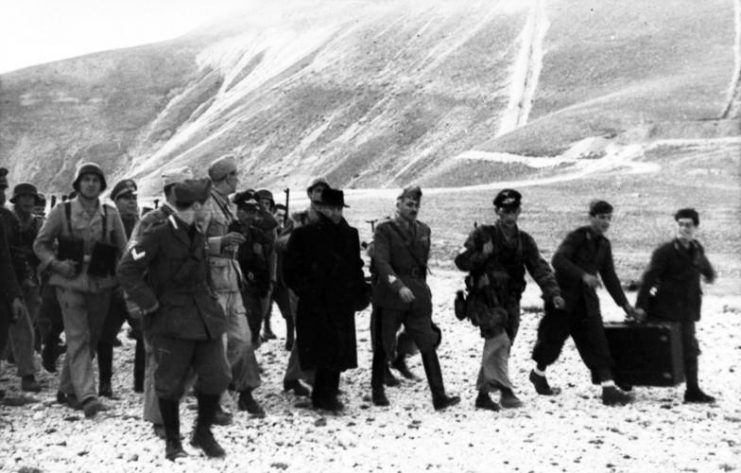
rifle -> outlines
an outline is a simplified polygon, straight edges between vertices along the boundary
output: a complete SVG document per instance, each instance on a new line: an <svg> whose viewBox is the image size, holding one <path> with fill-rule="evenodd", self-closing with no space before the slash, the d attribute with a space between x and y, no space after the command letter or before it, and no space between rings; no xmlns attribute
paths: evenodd
<svg viewBox="0 0 741 473"><path fill-rule="evenodd" d="M289 204L290 192L290 188L287 188L282 191L285 193L285 205L286 209L284 217L283 225L285 226L287 224L290 213L289 212Z"/></svg>

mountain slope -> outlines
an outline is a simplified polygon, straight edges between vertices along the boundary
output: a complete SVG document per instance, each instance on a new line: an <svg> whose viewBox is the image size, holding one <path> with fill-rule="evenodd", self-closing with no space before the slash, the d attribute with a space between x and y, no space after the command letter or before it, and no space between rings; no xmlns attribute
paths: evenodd
<svg viewBox="0 0 741 473"><path fill-rule="evenodd" d="M578 2L574 0L533 0L529 2L369 2L290 2L247 13L167 43L97 54L0 75L0 161L11 169L11 181L30 180L49 190L66 191L78 161L95 159L115 178L130 176L140 180L145 193L159 193L159 174L162 166L187 164L201 171L216 156L229 152L239 155L245 184L255 186L301 186L320 173L339 185L354 187L395 187L412 181L444 186L452 174L465 181L467 163L451 164L450 158L472 149L546 155L556 154L583 137L621 132L646 122L714 118L724 113L734 66L734 3L727 0L673 0L656 4L639 1ZM496 170L477 170L485 176Z"/></svg>

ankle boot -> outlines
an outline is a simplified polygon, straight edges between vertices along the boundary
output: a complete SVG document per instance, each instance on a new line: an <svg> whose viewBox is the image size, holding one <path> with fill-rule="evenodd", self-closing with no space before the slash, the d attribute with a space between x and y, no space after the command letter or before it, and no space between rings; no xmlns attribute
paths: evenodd
<svg viewBox="0 0 741 473"><path fill-rule="evenodd" d="M97 353L99 373L99 395L104 397L113 398L112 386L111 385L113 354L113 346L109 343L99 342L97 346Z"/></svg>
<svg viewBox="0 0 741 473"><path fill-rule="evenodd" d="M441 369L438 357L435 350L422 354L422 359L424 368L432 395L433 405L436 410L440 410L450 406L458 404L461 398L457 396L448 396L445 391Z"/></svg>
<svg viewBox="0 0 741 473"><path fill-rule="evenodd" d="M180 435L179 408L179 402L165 399L159 397L158 401L163 421L166 444L166 449L165 454L167 459L173 461L178 458L186 457L187 455L182 446Z"/></svg>
<svg viewBox="0 0 741 473"><path fill-rule="evenodd" d="M206 456L211 457L224 457L226 453L213 436L211 428L216 410L218 408L220 395L209 395L198 393L198 415L195 428L190 442L192 446L202 449Z"/></svg>
<svg viewBox="0 0 741 473"><path fill-rule="evenodd" d="M384 381L384 377L386 366L385 356L381 347L376 347L376 350L373 355L372 364L372 373L371 380L372 398L373 404L377 406L386 406L390 405L389 401L385 394Z"/></svg>
<svg viewBox="0 0 741 473"><path fill-rule="evenodd" d="M245 410L252 415L259 418L264 418L266 414L264 410L252 395L252 389L247 389L240 392L238 403L238 408L241 410Z"/></svg>

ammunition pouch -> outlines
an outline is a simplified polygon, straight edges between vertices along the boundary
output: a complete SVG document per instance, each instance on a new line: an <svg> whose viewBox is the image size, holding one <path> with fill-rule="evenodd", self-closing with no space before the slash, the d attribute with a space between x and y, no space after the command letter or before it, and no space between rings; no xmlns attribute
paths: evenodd
<svg viewBox="0 0 741 473"><path fill-rule="evenodd" d="M64 261L68 260L73 262L75 265L75 276L81 272L83 266L84 256L84 242L82 239L66 236L59 236L58 241L57 260Z"/></svg>
<svg viewBox="0 0 741 473"><path fill-rule="evenodd" d="M117 247L110 244L99 242L95 242L91 255L90 263L87 270L88 275L96 277L105 277L115 274L117 258Z"/></svg>

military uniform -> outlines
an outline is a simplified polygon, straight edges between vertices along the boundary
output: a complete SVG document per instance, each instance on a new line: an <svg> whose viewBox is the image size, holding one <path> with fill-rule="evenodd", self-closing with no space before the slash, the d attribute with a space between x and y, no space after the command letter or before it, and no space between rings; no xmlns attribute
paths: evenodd
<svg viewBox="0 0 741 473"><path fill-rule="evenodd" d="M520 322L520 298L526 286L525 271L527 270L543 291L545 299L549 301L561 294L549 265L542 257L534 240L530 235L515 226L513 237L508 239L500 222L494 225L482 225L473 230L467 239L464 246L465 250L456 257L455 262L459 269L470 272L472 278L473 290L469 298L479 297L486 301L480 323L481 334L485 339L482 362L477 381L477 390L487 392L503 388L511 390L513 386L509 378L508 362L511 348L517 334ZM498 322L487 324L482 320L497 313L497 309L504 309L505 313ZM483 253L483 246L487 241L492 243L493 251L489 254Z"/></svg>
<svg viewBox="0 0 741 473"><path fill-rule="evenodd" d="M400 215L377 225L374 234L373 262L377 275L372 288L372 303L375 310L380 311L380 330L382 351L377 345L373 356L371 383L374 404L387 406L388 402L383 392L384 376L386 368L386 359L394 352L397 332L402 325L419 349L432 395L434 408L439 409L458 403L460 399L446 395L436 349L441 340L441 335L432 322L432 295L426 280L428 269L427 264L431 247L429 227L415 218L408 220ZM402 206L408 199L419 202L422 193L418 186L405 189L397 200ZM405 288L409 289L415 298L410 302L403 301L399 291Z"/></svg>

